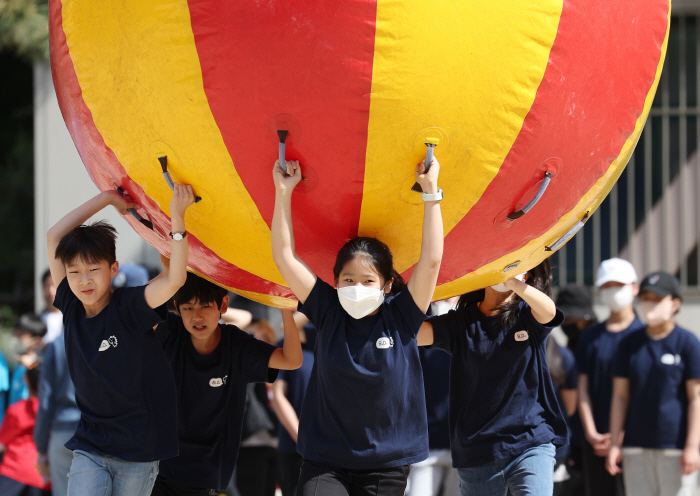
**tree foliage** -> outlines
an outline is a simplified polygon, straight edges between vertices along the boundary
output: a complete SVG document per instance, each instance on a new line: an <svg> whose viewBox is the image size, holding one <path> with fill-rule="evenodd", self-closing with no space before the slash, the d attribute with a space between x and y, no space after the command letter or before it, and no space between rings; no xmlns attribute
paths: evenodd
<svg viewBox="0 0 700 496"><path fill-rule="evenodd" d="M49 56L48 31L48 5L46 1L28 0L0 0L0 51L6 51L11 52L28 61L48 60Z"/></svg>

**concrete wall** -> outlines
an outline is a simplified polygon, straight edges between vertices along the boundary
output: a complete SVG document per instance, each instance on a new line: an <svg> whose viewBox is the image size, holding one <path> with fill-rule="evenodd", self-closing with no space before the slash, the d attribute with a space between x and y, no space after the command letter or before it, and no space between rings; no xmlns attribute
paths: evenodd
<svg viewBox="0 0 700 496"><path fill-rule="evenodd" d="M37 310L43 308L42 293L39 279L48 266L46 246L46 231L68 212L99 193L84 167L62 117L56 98L49 64L36 64L34 68L34 127L35 235L35 305ZM109 207L93 217L91 221L105 219L115 226L119 234L117 244L117 258L121 263L134 262L153 267L160 267L158 252L138 236L113 208Z"/></svg>

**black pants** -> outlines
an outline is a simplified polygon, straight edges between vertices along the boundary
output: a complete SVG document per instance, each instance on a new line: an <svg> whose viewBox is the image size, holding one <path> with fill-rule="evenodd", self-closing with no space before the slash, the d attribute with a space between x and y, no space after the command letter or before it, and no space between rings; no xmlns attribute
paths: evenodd
<svg viewBox="0 0 700 496"><path fill-rule="evenodd" d="M276 488L276 465L277 453L276 448L268 447L244 447L239 450L239 454L236 464L234 476L237 492L242 496L274 496Z"/></svg>
<svg viewBox="0 0 700 496"><path fill-rule="evenodd" d="M591 444L584 440L583 445L583 471L586 496L625 496L622 474L619 474L613 477L607 471L605 467L606 458L596 455Z"/></svg>
<svg viewBox="0 0 700 496"><path fill-rule="evenodd" d="M410 469L409 465L383 469L355 470L338 468L304 460L301 470L297 495L298 496L403 496L405 490Z"/></svg>
<svg viewBox="0 0 700 496"><path fill-rule="evenodd" d="M278 453L277 463L278 473L278 482L283 496L296 496L298 483L300 475L300 471L303 461L303 457L297 453Z"/></svg>
<svg viewBox="0 0 700 496"><path fill-rule="evenodd" d="M158 475L151 493L151 496L211 496L212 492L207 488L203 488L187 484L166 479ZM213 494L218 495L218 491L214 491Z"/></svg>

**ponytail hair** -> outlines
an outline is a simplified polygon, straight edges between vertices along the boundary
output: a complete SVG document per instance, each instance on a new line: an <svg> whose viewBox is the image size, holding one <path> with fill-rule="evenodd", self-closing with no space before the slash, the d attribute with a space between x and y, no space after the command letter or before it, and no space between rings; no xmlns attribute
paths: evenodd
<svg viewBox="0 0 700 496"><path fill-rule="evenodd" d="M497 318L494 325L487 329L487 336L494 341L503 329L509 329L515 324L517 317L517 311L522 300L517 294L514 294L512 299L497 308ZM528 271L529 276L525 282L550 297L552 297L552 271L550 259L545 259L543 262ZM458 309L467 307L473 304L484 300L485 294L485 288L462 295L459 299L457 306Z"/></svg>
<svg viewBox="0 0 700 496"><path fill-rule="evenodd" d="M384 279L385 283L393 279L390 295L394 295L404 288L406 284L402 277L393 267L393 257L388 246L374 237L356 237L348 242L339 250L333 270L333 274L337 284L342 269L348 262L358 257L364 258Z"/></svg>

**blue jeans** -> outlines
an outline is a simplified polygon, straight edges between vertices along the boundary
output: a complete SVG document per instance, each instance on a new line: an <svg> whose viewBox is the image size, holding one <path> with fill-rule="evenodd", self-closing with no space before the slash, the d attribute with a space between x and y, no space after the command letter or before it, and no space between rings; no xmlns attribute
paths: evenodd
<svg viewBox="0 0 700 496"><path fill-rule="evenodd" d="M149 496L153 487L158 471L159 462L131 462L107 455L102 455L75 449L73 453L73 459L68 477L68 496L109 496Z"/></svg>
<svg viewBox="0 0 700 496"><path fill-rule="evenodd" d="M69 441L74 435L74 430L51 430L49 439L48 450L48 457L53 496L67 496L68 476L72 462L73 456L73 452L65 447L65 443Z"/></svg>
<svg viewBox="0 0 700 496"><path fill-rule="evenodd" d="M506 496L508 490L515 496L551 496L553 492L553 470L555 463L555 449L552 443L547 443L526 450L519 455L507 459L499 460L479 467L465 468L458 469L461 496Z"/></svg>

